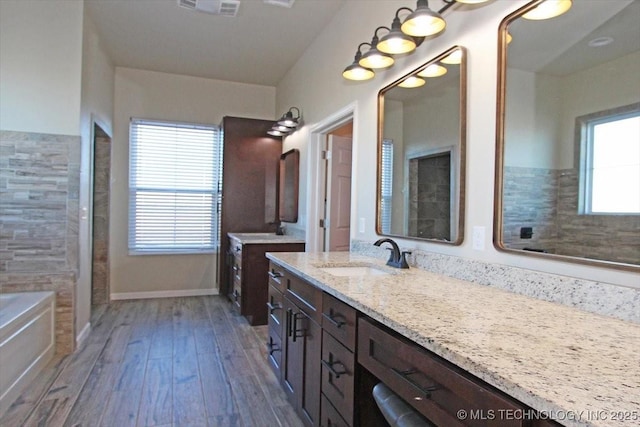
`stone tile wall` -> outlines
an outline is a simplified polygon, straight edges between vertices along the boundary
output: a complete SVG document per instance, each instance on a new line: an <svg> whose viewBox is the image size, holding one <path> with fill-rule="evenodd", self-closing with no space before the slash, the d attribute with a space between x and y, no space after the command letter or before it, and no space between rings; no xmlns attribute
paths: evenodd
<svg viewBox="0 0 640 427"><path fill-rule="evenodd" d="M93 305L109 303L109 261L108 257L109 241L109 207L111 140L100 128L96 126L94 150L93 228L92 283L92 290L91 297Z"/></svg>
<svg viewBox="0 0 640 427"><path fill-rule="evenodd" d="M640 215L586 215L578 213L579 189L579 178L576 169L556 170L512 167L506 167L505 172L503 233L505 246L517 249L528 247L546 250L551 253L637 264L640 262ZM533 227L533 239L520 239L520 229L523 225Z"/></svg>
<svg viewBox="0 0 640 427"><path fill-rule="evenodd" d="M74 319L74 301L78 261L80 148L80 136L73 136L0 131L0 292L14 292L52 290L56 292L56 329L58 353L66 353L73 351L75 342Z"/></svg>

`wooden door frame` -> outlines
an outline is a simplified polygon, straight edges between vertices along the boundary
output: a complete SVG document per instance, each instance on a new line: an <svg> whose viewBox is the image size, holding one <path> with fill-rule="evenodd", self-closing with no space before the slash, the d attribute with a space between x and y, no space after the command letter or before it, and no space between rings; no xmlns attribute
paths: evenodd
<svg viewBox="0 0 640 427"><path fill-rule="evenodd" d="M306 252L323 251L324 231L319 225L319 220L324 217L325 174L322 153L327 135L336 129L349 122L353 122L352 145L352 178L351 219L350 223L352 238L355 228L356 210L355 197L353 197L353 189L357 188L356 183L357 178L356 167L356 162L358 150L357 138L358 132L358 107L356 101L341 109L320 121L310 128L309 143L307 193L307 210L308 214L306 228Z"/></svg>

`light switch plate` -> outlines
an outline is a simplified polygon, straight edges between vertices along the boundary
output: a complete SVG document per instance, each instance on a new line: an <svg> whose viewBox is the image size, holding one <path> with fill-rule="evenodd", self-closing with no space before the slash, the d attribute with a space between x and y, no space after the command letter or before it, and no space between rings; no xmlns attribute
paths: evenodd
<svg viewBox="0 0 640 427"><path fill-rule="evenodd" d="M485 250L485 227L481 226L473 226L473 237L472 235L473 248L474 250L483 251Z"/></svg>
<svg viewBox="0 0 640 427"><path fill-rule="evenodd" d="M365 218L359 218L359 233L365 233Z"/></svg>

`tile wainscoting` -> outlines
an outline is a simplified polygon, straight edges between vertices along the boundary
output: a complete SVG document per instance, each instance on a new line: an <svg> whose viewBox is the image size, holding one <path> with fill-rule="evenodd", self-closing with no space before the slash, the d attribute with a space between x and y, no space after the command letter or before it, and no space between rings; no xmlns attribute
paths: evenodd
<svg viewBox="0 0 640 427"><path fill-rule="evenodd" d="M75 288L78 265L79 200L80 174L80 136L74 136L7 131L0 131L0 234L0 292L54 291L56 295L56 333L58 353L71 353L75 346L74 315Z"/></svg>

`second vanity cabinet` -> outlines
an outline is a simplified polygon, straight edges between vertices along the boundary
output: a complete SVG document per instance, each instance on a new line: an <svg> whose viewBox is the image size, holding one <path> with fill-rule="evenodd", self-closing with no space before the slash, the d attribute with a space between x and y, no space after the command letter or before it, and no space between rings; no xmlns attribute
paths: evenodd
<svg viewBox="0 0 640 427"><path fill-rule="evenodd" d="M327 293L272 260L269 267L269 338L268 347L270 363L288 397L305 425L326 427L387 426L375 404L371 391L374 384L382 382L432 424L427 425L461 427L500 426L509 427L547 427L560 425L551 421L532 420L524 417L500 418L501 413L534 413L532 409L470 374L377 322L339 299ZM461 419L457 414L461 409L478 416Z"/></svg>
<svg viewBox="0 0 640 427"><path fill-rule="evenodd" d="M265 252L287 252L304 251L305 245L303 241L286 236L279 236L267 233L228 233L229 246L228 263L230 282L227 287L229 291L228 297L238 312L247 318L251 325L263 325L267 323L268 311L265 304L268 299L268 270L269 262L265 256Z"/></svg>

